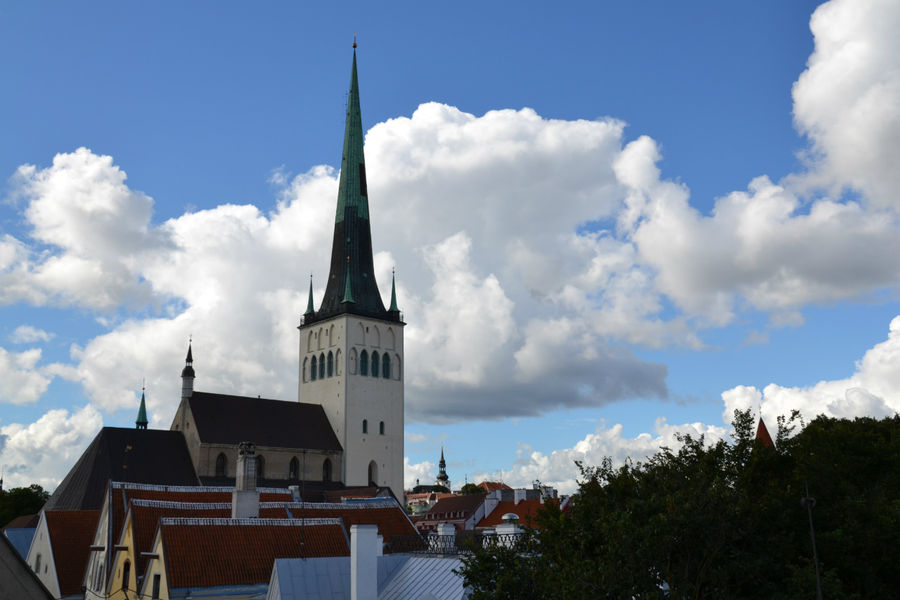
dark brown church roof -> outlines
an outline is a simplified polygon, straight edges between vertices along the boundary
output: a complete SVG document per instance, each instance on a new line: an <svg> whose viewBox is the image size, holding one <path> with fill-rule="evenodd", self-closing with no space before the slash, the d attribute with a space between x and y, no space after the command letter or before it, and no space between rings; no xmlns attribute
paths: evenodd
<svg viewBox="0 0 900 600"><path fill-rule="evenodd" d="M183 435L180 431L103 427L46 503L43 510L92 510L101 508L109 481L133 482L170 485L195 485L199 484Z"/></svg>
<svg viewBox="0 0 900 600"><path fill-rule="evenodd" d="M284 448L301 448L331 451L342 451L341 446L321 405L304 403L200 392L196 392L188 399L199 439L204 443L236 445L247 440L257 445Z"/></svg>

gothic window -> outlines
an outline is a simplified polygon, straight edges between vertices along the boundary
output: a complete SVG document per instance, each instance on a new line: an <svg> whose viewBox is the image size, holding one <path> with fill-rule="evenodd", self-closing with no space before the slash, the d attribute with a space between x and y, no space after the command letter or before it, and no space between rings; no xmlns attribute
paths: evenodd
<svg viewBox="0 0 900 600"><path fill-rule="evenodd" d="M311 359L311 370L310 372L311 376L311 380L314 381L317 379L317 357L313 356Z"/></svg>
<svg viewBox="0 0 900 600"><path fill-rule="evenodd" d="M386 333L386 338L385 347L390 350L393 350L395 347L395 334L392 328L389 328Z"/></svg>
<svg viewBox="0 0 900 600"><path fill-rule="evenodd" d="M368 432L368 423L366 419L364 419L362 423L362 432L363 434L367 434Z"/></svg>
<svg viewBox="0 0 900 600"><path fill-rule="evenodd" d="M322 478L323 482L330 482L332 477L332 464L330 459L326 458L323 464L322 471Z"/></svg>
<svg viewBox="0 0 900 600"><path fill-rule="evenodd" d="M357 324L356 331L356 343L361 344L365 344L365 329L361 322Z"/></svg>
<svg viewBox="0 0 900 600"><path fill-rule="evenodd" d="M373 351L371 358L372 363L371 366L371 375L377 378L379 374L379 370L380 365L379 356L377 352Z"/></svg>
<svg viewBox="0 0 900 600"><path fill-rule="evenodd" d="M368 365L369 367L368 360L369 360L367 351L363 350L360 354L360 360L359 369L360 375L364 376L368 375Z"/></svg>
<svg viewBox="0 0 900 600"><path fill-rule="evenodd" d="M382 420L379 424L379 433L380 435L384 435L385 433L385 424Z"/></svg>
<svg viewBox="0 0 900 600"><path fill-rule="evenodd" d="M311 330L308 336L307 351L309 351L313 349L314 341L314 334Z"/></svg>
<svg viewBox="0 0 900 600"><path fill-rule="evenodd" d="M303 361L302 374L302 378L303 382L307 382L309 379L309 359L305 357Z"/></svg>
<svg viewBox="0 0 900 600"><path fill-rule="evenodd" d="M390 367L391 367L389 354L385 353L382 357L382 378L389 379L391 374Z"/></svg>
<svg viewBox="0 0 900 600"><path fill-rule="evenodd" d="M324 380L325 376L325 371L326 367L324 354L320 354L319 359L319 378Z"/></svg>
<svg viewBox="0 0 900 600"><path fill-rule="evenodd" d="M332 351L329 351L327 358L327 376L332 377L334 373L334 355Z"/></svg>
<svg viewBox="0 0 900 600"><path fill-rule="evenodd" d="M380 331L377 326L373 326L372 331L371 339L369 345L377 347L380 346Z"/></svg>
<svg viewBox="0 0 900 600"><path fill-rule="evenodd" d="M378 485L377 481L378 477L378 470L376 462L374 460L370 462L368 468L368 478L370 486L376 486Z"/></svg>
<svg viewBox="0 0 900 600"><path fill-rule="evenodd" d="M262 455L256 455L256 474L258 480L265 478L265 461Z"/></svg>
<svg viewBox="0 0 900 600"><path fill-rule="evenodd" d="M299 480L299 462L297 458L293 457L290 462L289 465L288 479L295 480Z"/></svg>
<svg viewBox="0 0 900 600"><path fill-rule="evenodd" d="M355 375L357 372L357 351L355 348L351 348L349 352L349 374Z"/></svg>
<svg viewBox="0 0 900 600"><path fill-rule="evenodd" d="M331 346L333 346L335 342L334 341L334 329L335 331L334 325L331 325L329 329L328 339L330 347Z"/></svg>
<svg viewBox="0 0 900 600"><path fill-rule="evenodd" d="M394 380L400 380L402 376L401 369L401 360L398 354L395 354L394 360L395 364L394 369L395 373Z"/></svg>
<svg viewBox="0 0 900 600"><path fill-rule="evenodd" d="M341 370L342 363L341 361L342 357L342 353L340 349L338 349L335 354L335 375L338 376L342 375L342 368Z"/></svg>
<svg viewBox="0 0 900 600"><path fill-rule="evenodd" d="M130 561L126 560L124 564L123 574L122 581L122 590L129 590L130 577L131 565Z"/></svg>
<svg viewBox="0 0 900 600"><path fill-rule="evenodd" d="M317 333L317 345L320 350L323 348L323 329L321 328L320 327Z"/></svg>
<svg viewBox="0 0 900 600"><path fill-rule="evenodd" d="M215 470L215 476L220 477L226 476L227 464L227 459L224 453L219 453L216 459Z"/></svg>

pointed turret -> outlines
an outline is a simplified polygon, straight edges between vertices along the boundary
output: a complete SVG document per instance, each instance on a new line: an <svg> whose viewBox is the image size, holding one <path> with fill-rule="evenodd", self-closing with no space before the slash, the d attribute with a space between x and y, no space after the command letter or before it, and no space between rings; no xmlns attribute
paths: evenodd
<svg viewBox="0 0 900 600"><path fill-rule="evenodd" d="M306 316L314 314L315 311L314 306L313 296L313 292L312 273L310 276L309 292L308 299L308 303L306 311L304 314Z"/></svg>
<svg viewBox="0 0 900 600"><path fill-rule="evenodd" d="M148 423L146 408L144 389L142 387L142 394L138 414L135 422L137 429L147 429Z"/></svg>
<svg viewBox="0 0 900 600"><path fill-rule="evenodd" d="M395 274L392 268L391 300L390 305L388 312L393 313L399 314L399 309L397 305L396 293L395 280Z"/></svg>
<svg viewBox="0 0 900 600"><path fill-rule="evenodd" d="M189 340L189 346L186 357L185 366L182 371L182 398L187 398L192 396L193 388L193 382L195 377L195 373L192 365L193 361L192 354L192 340Z"/></svg>
<svg viewBox="0 0 900 600"><path fill-rule="evenodd" d="M356 51L354 47L350 87L347 105L344 140L333 239L330 270L323 299L318 312L306 312L304 322L314 322L347 313L392 321L400 321L399 312L391 313L385 309L377 284L374 271L369 207L365 165L357 70Z"/></svg>
<svg viewBox="0 0 900 600"><path fill-rule="evenodd" d="M775 445L762 418L760 417L757 431L755 439L761 443L761 445L769 447L774 447Z"/></svg>
<svg viewBox="0 0 900 600"><path fill-rule="evenodd" d="M439 473L436 479L436 485L444 486L450 490L450 481L449 477L446 472L446 464L442 446L441 451L441 457L439 463Z"/></svg>

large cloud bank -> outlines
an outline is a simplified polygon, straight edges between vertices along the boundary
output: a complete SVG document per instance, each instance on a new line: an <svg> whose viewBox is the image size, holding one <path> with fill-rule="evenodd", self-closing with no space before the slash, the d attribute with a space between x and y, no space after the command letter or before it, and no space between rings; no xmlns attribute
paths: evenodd
<svg viewBox="0 0 900 600"><path fill-rule="evenodd" d="M660 146L648 136L626 141L619 120L563 121L543 118L530 109L492 111L478 117L439 103L424 103L411 115L375 125L366 140L377 276L386 297L392 268L397 267L399 300L410 325L406 328L408 420L445 421L507 417L629 399L667 397L666 367L638 359L630 348L680 346L702 350L704 329L729 325L744 310L767 311L774 324L799 321L799 310L808 304L858 299L898 285L900 179L892 159L900 154L900 6L891 2L836 0L819 8L810 20L816 48L793 90L796 125L809 141L808 170L775 182L762 174L718 200L709 215L692 207L687 186L659 177ZM58 438L82 445L87 425L99 426L99 414L135 409L137 383L146 378L152 427L167 427L178 401L180 369L188 336L193 334L198 389L293 399L296 394L296 325L304 309L308 273L313 270L316 297L322 297L337 187L335 171L321 166L284 181L276 209L267 214L252 206L225 205L154 223L152 197L127 185L126 173L113 159L84 148L57 155L49 166L22 165L11 181L29 235L0 237L0 303L73 308L95 316L106 331L71 349L69 364L42 364L40 344L54 334L29 326L14 336L18 349L0 349L0 402L37 403L55 376L79 382L91 404L72 415L51 411L32 425L3 424L3 461L13 463L19 448L31 448L43 469L50 451L30 442L33 430L70 432ZM897 320L887 342L869 351L852 380L821 383L805 390L735 388L722 394L727 408L757 403L766 417L794 407L811 414L886 414L897 409L900 383L885 362L896 344ZM715 425L670 426L660 421L655 434L624 440L614 426L549 456L522 451L521 460L504 476L518 484L536 478L572 487L572 457L650 453L678 428L724 436ZM410 474L428 469L409 464Z"/></svg>

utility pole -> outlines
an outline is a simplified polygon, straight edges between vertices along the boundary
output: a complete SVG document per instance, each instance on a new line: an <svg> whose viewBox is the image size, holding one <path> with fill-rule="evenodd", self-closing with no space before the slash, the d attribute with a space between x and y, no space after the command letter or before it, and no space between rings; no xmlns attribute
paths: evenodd
<svg viewBox="0 0 900 600"><path fill-rule="evenodd" d="M817 600L823 600L816 544L812 514L812 509L816 503L816 499L809 496L808 483L806 485L806 496L801 499L801 505L806 507L808 512L810 530L814 559L814 563L815 567Z"/></svg>

